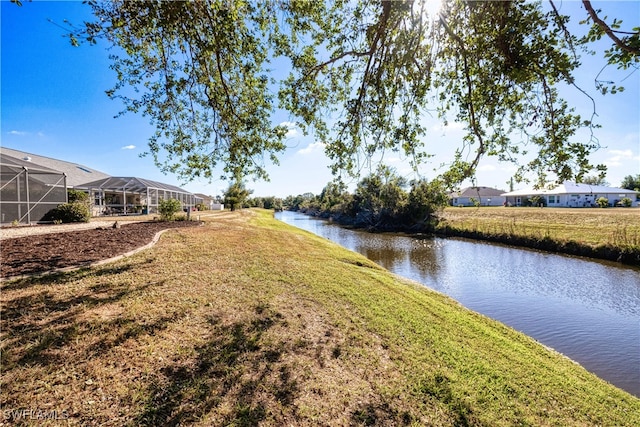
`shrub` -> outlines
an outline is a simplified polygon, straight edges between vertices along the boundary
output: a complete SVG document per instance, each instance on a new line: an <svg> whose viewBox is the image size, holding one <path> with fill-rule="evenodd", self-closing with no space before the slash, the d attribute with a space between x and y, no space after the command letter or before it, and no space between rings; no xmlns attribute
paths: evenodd
<svg viewBox="0 0 640 427"><path fill-rule="evenodd" d="M85 202L79 201L74 201L76 202L62 204L48 212L43 218L44 221L51 221L55 223L90 222L91 213L89 208Z"/></svg>
<svg viewBox="0 0 640 427"><path fill-rule="evenodd" d="M624 207L631 207L632 205L632 201L630 198L626 197L625 197L619 201L620 205Z"/></svg>
<svg viewBox="0 0 640 427"><path fill-rule="evenodd" d="M80 202L81 203L88 204L89 202L89 195L86 193L82 191L73 189L69 189L67 190L68 198L68 203Z"/></svg>
<svg viewBox="0 0 640 427"><path fill-rule="evenodd" d="M546 199L542 196L537 195L532 197L529 200L530 206L537 207L546 207L547 203Z"/></svg>
<svg viewBox="0 0 640 427"><path fill-rule="evenodd" d="M596 201L596 203L599 207L604 208L608 207L609 206L609 202L607 198L603 197L599 197Z"/></svg>
<svg viewBox="0 0 640 427"><path fill-rule="evenodd" d="M166 221L170 221L174 219L175 214L181 210L181 204L179 200L173 199L167 199L159 201L158 210L161 216L161 220Z"/></svg>

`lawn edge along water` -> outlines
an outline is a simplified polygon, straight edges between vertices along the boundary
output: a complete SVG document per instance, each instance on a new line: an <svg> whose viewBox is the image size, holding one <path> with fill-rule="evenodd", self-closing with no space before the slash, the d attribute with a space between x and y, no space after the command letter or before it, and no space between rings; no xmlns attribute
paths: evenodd
<svg viewBox="0 0 640 427"><path fill-rule="evenodd" d="M456 208L448 207L440 215L440 220L433 231L438 235L446 237L460 237L487 241L563 254L613 261L633 266L640 266L640 222L637 221L640 209L632 208L620 208L600 209L590 208L578 209L550 208L528 208L478 207Z"/></svg>
<svg viewBox="0 0 640 427"><path fill-rule="evenodd" d="M0 401L6 421L29 424L30 409L63 418L68 425L441 425L617 425L640 425L640 400L602 380L570 360L506 326L467 309L450 298L391 273L358 254L322 238L275 220L269 210L212 213L203 227L180 229L165 233L155 247L106 265L46 277L8 281L0 284L2 355ZM60 420L40 420L53 425Z"/></svg>
<svg viewBox="0 0 640 427"><path fill-rule="evenodd" d="M405 376L406 388L404 392L420 401L434 400L459 422L516 425L567 424L632 425L640 420L640 413L630 414L640 409L640 400L598 378L571 360L534 340L500 323L465 308L449 297L373 265L365 257L343 248L335 249L333 243L305 231L295 232L322 243L334 256L351 266L350 270L358 271L355 283L342 280L337 283L322 283L322 294L330 290L348 303L350 316L356 315L367 329L383 339L383 346L393 349L393 358ZM616 411L622 418L606 419ZM594 411L593 405L605 405ZM278 225L284 229L290 226Z"/></svg>

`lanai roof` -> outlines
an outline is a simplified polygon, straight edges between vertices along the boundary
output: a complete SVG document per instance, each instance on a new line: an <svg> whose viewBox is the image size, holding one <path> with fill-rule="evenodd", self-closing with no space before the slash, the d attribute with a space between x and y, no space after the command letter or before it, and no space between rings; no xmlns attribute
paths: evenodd
<svg viewBox="0 0 640 427"><path fill-rule="evenodd" d="M629 195L638 193L635 191L613 187L592 185L582 183L566 182L551 188L543 188L535 189L531 188L502 193L503 196L518 196L541 195L577 194L629 194Z"/></svg>
<svg viewBox="0 0 640 427"><path fill-rule="evenodd" d="M179 187L142 178L134 177L110 177L103 179L83 184L78 188L87 189L96 189L120 191L124 189L131 192L144 192L149 188L169 191L188 194L192 194L192 193Z"/></svg>

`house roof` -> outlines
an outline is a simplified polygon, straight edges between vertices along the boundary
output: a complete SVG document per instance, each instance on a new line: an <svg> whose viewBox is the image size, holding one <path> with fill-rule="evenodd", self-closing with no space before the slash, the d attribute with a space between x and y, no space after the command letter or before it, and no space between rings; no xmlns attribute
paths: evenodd
<svg viewBox="0 0 640 427"><path fill-rule="evenodd" d="M450 197L456 198L463 197L498 197L502 195L504 191L489 187L480 186L478 187L467 187L463 189L458 192L451 193Z"/></svg>
<svg viewBox="0 0 640 427"><path fill-rule="evenodd" d="M42 165L34 164L30 161L23 158L17 158L13 156L9 155L3 151L0 151L0 163L4 166L8 166L12 168L21 169L26 168L26 169L55 174L63 174L63 172L48 168Z"/></svg>
<svg viewBox="0 0 640 427"><path fill-rule="evenodd" d="M206 195L202 193L194 193L195 196L202 199L206 201L209 200L213 200L214 198L212 196Z"/></svg>
<svg viewBox="0 0 640 427"><path fill-rule="evenodd" d="M3 156L19 160L31 169L45 169L57 171L66 174L67 187L75 187L85 183L109 177L109 175L105 173L81 164L60 160L25 152L5 147L0 147L0 152Z"/></svg>
<svg viewBox="0 0 640 427"><path fill-rule="evenodd" d="M629 195L638 193L636 191L612 187L592 185L582 183L566 182L551 188L541 188L537 189L531 188L513 191L501 194L504 196L521 196L544 195L577 194L629 194Z"/></svg>

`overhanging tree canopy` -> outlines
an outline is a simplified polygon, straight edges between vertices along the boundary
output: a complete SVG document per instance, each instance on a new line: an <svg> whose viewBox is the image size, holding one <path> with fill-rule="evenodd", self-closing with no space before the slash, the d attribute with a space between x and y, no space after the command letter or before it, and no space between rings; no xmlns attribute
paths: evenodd
<svg viewBox="0 0 640 427"><path fill-rule="evenodd" d="M516 162L526 149L537 155L519 171L535 171L542 182L550 171L558 180L579 179L591 169L587 156L598 145L593 139L585 141L574 137L578 128L595 126L589 118L582 118L558 95L558 85L574 85L572 74L579 65L578 51L584 44L603 35L615 36L619 21L609 27L591 7L589 21L595 25L588 37L580 40L567 31L568 17L560 15L552 2L548 12L537 2L521 0L493 2L448 0L436 17L428 16L425 1L347 0L323 1L121 1L90 3L98 21L71 35L73 42L104 36L124 53L112 56L119 83L108 94L123 101L127 110L147 115L157 128L148 145L159 167L191 179L200 175L212 179L216 166L223 166L226 177L249 175L265 178L264 155L277 163L277 154L284 150L285 127L271 125L272 112L279 107L289 111L305 131L312 132L324 143L334 171L357 172L362 161L390 150L404 153L416 165L429 155L423 117L429 112L466 124L466 136L457 150L456 160L443 176L447 182L457 182L472 175L481 157L489 155ZM609 55L611 61L626 67L638 63L638 31L617 39ZM281 63L291 68L288 76L279 80ZM516 129L523 140L512 140Z"/></svg>

